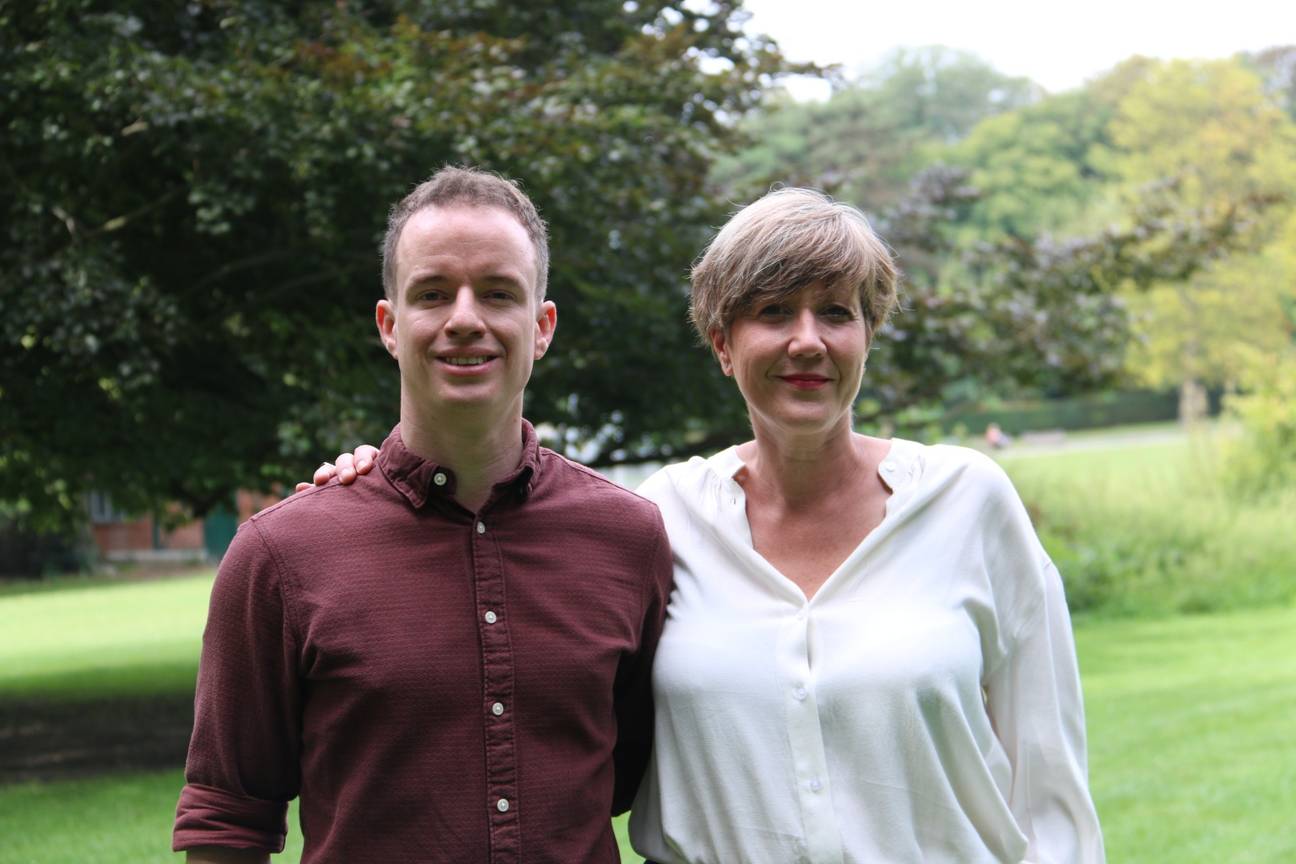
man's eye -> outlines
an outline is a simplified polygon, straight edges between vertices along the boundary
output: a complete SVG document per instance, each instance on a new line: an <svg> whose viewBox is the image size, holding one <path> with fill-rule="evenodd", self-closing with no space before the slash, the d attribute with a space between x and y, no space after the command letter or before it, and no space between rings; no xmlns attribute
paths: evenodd
<svg viewBox="0 0 1296 864"><path fill-rule="evenodd" d="M824 311L824 314L831 318L841 320L852 320L855 316L854 311L848 307L839 305L828 306Z"/></svg>
<svg viewBox="0 0 1296 864"><path fill-rule="evenodd" d="M772 318L781 317L787 314L788 310L787 306L783 304L771 304L758 308L756 317L765 318Z"/></svg>

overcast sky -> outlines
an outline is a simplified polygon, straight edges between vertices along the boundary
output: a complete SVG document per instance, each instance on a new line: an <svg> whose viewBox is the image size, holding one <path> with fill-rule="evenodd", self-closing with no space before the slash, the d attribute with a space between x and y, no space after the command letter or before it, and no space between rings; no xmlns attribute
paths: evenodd
<svg viewBox="0 0 1296 864"><path fill-rule="evenodd" d="M877 64L891 49L939 44L975 53L1003 73L1027 76L1052 92L1073 88L1135 53L1160 58L1219 58L1281 44L1296 44L1296 0L1065 0L827 0L746 0L745 7L753 15L747 30L766 33L776 39L790 59L842 64L847 72ZM827 93L814 85L794 83L790 88L801 98Z"/></svg>

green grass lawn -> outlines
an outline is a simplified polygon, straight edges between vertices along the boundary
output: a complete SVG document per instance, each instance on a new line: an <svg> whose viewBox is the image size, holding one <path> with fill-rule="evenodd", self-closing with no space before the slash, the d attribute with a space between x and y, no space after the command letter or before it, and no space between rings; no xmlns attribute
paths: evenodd
<svg viewBox="0 0 1296 864"><path fill-rule="evenodd" d="M1292 709L1296 704L1296 608L1282 608L1157 619L1079 619L1076 629L1088 709L1092 785L1107 838L1109 861L1136 864L1296 861L1296 834L1289 825L1296 810L1296 746L1293 742ZM182 774L178 771L0 788L0 861L10 864L73 862L170 862L169 829ZM295 831L282 861L297 861L301 841ZM639 861L622 842L626 861Z"/></svg>
<svg viewBox="0 0 1296 864"><path fill-rule="evenodd" d="M0 788L0 863L14 864L171 864L183 860L181 855L170 853L170 836L176 803L183 780L183 770L177 770L44 784L25 784ZM284 854L273 856L271 861L294 864L300 860L302 844L294 801L288 816L289 832ZM639 864L643 860L632 851L626 838L625 817L613 821L625 864Z"/></svg>
<svg viewBox="0 0 1296 864"><path fill-rule="evenodd" d="M97 695L171 693L192 689L212 578L210 574L174 580L127 582L70 582L60 590L40 590L0 595L0 694L82 698Z"/></svg>
<svg viewBox="0 0 1296 864"><path fill-rule="evenodd" d="M1074 608L1096 610L1078 615L1076 631L1087 701L1092 785L1107 839L1109 861L1138 864L1296 861L1296 724L1296 532L1290 531L1296 491L1256 500L1238 496L1219 481L1214 445L1209 439L1184 439L1101 449L1003 454L1002 461L1023 494L1066 581ZM7 698L68 700L191 693L211 576L147 582L73 580L53 586L0 589L0 703ZM69 862L173 862L168 836L182 775L172 771L0 788L0 863ZM293 830L283 861L297 861L301 837ZM639 862L624 841L624 820L616 820L625 860Z"/></svg>
<svg viewBox="0 0 1296 864"><path fill-rule="evenodd" d="M1296 608L1282 608L1152 620L1079 621L1076 630L1088 716L1091 783L1104 828L1110 861L1137 864L1228 862L1234 864L1296 861L1296 744L1293 711L1296 707Z"/></svg>

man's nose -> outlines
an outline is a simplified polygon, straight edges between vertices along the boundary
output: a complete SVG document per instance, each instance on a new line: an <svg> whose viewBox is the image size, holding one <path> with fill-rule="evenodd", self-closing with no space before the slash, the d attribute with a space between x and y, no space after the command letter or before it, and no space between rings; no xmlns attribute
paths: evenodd
<svg viewBox="0 0 1296 864"><path fill-rule="evenodd" d="M454 335L466 335L483 332L484 327L479 300L471 286L464 285L457 290L446 324L447 331Z"/></svg>

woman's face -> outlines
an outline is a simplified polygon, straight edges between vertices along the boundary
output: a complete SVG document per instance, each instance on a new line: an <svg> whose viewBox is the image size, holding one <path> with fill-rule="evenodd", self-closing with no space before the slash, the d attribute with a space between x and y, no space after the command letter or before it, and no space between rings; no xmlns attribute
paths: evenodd
<svg viewBox="0 0 1296 864"><path fill-rule="evenodd" d="M726 375L732 375L747 403L754 429L768 435L796 435L850 428L852 406L861 384L869 340L858 292L849 288L828 288L814 282L783 301L757 305L733 321L727 332L712 331L712 345Z"/></svg>

